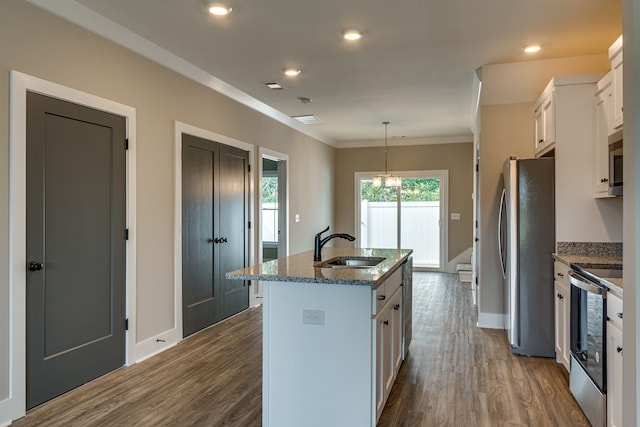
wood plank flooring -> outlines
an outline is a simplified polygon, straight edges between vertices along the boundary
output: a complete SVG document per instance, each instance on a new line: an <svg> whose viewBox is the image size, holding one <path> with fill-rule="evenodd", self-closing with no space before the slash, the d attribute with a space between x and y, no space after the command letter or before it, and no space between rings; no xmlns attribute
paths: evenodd
<svg viewBox="0 0 640 427"><path fill-rule="evenodd" d="M504 331L477 329L475 311L468 286L458 284L455 275L438 273L414 273L414 307L413 342L378 426L589 426L568 389L567 377L554 360L514 356L510 353ZM185 340L173 348L138 364L120 369L29 411L25 417L14 422L15 426L261 426L261 308L248 310Z"/></svg>

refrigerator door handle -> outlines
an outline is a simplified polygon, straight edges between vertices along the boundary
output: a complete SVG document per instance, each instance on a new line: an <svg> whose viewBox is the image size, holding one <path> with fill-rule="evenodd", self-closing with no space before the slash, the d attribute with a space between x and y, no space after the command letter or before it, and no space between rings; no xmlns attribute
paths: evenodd
<svg viewBox="0 0 640 427"><path fill-rule="evenodd" d="M502 238L503 238L502 234L503 212L505 210L506 196L506 189L503 188L502 192L501 197L498 220L498 242L499 256L503 278L506 278L506 266L504 260L504 252L505 248L502 247Z"/></svg>

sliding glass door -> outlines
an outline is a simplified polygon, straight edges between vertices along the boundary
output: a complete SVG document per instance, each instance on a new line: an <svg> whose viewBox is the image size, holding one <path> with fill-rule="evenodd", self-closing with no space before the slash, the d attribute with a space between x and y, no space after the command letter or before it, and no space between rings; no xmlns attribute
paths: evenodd
<svg viewBox="0 0 640 427"><path fill-rule="evenodd" d="M372 179L374 175L370 173L356 173L357 201L356 217L358 234L357 241L360 247L372 247L413 249L414 264L415 268L441 270L445 262L446 234L446 201L447 171L418 171L401 173L402 187L374 187Z"/></svg>

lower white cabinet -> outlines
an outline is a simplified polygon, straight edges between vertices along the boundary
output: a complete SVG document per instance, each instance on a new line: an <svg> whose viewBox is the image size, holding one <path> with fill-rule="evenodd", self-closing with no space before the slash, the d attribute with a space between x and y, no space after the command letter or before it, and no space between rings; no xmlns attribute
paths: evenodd
<svg viewBox="0 0 640 427"><path fill-rule="evenodd" d="M399 265L374 290L370 286L336 283L278 282L264 281L263 298L263 426L292 427L326 427L375 426L384 408L402 362L404 330L403 323L403 268Z"/></svg>
<svg viewBox="0 0 640 427"><path fill-rule="evenodd" d="M403 332L402 309L402 287L400 286L389 300L377 314L373 320L375 329L376 340L375 344L376 394L376 421L379 419L391 390L403 359L403 343L402 336Z"/></svg>
<svg viewBox="0 0 640 427"><path fill-rule="evenodd" d="M609 292L607 299L608 319L606 327L607 359L607 426L614 427L622 426L622 389L623 373L622 369L623 359L623 332L621 319L622 311L622 300ZM621 308L611 310L612 306ZM620 314L619 320L616 316Z"/></svg>
<svg viewBox="0 0 640 427"><path fill-rule="evenodd" d="M557 261L554 263L554 283L555 305L555 349L557 362L562 364L569 372L570 368L570 344L569 339L570 335L569 331L570 325L570 285L568 281L568 275L569 267Z"/></svg>

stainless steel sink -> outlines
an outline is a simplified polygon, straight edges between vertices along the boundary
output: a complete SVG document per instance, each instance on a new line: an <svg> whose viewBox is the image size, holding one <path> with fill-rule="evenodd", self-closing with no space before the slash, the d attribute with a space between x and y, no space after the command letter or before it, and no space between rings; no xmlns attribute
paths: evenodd
<svg viewBox="0 0 640 427"><path fill-rule="evenodd" d="M339 256L316 264L316 267L325 268L337 268L341 269L362 268L369 268L375 266L387 258L381 257L351 256Z"/></svg>

